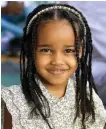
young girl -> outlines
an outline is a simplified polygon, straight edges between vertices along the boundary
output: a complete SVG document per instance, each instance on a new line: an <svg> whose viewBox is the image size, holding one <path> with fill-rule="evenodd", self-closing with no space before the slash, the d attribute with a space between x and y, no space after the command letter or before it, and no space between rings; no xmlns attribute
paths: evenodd
<svg viewBox="0 0 106 129"><path fill-rule="evenodd" d="M106 110L105 110L101 100L98 96L97 93L92 74L92 67L91 63L92 57L92 41L90 29L86 20L82 13L73 7L68 5L55 4L51 4L43 5L45 4L39 6L30 13L27 19L22 40L21 53L20 59L21 79L21 85L17 86L11 86L7 88L2 88L2 97L6 104L7 108L10 113L11 114L7 113L12 117L12 129L96 129L104 129L106 121Z"/></svg>

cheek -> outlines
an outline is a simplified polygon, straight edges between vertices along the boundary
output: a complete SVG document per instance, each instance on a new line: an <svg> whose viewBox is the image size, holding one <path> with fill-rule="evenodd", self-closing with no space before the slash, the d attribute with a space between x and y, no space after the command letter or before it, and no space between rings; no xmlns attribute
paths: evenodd
<svg viewBox="0 0 106 129"><path fill-rule="evenodd" d="M46 58L43 56L36 56L35 59L35 66L36 68L40 68L46 66L50 60L50 59L46 57Z"/></svg>
<svg viewBox="0 0 106 129"><path fill-rule="evenodd" d="M73 68L73 70L76 70L77 66L77 61L75 57L74 56L72 57L68 60L71 68Z"/></svg>

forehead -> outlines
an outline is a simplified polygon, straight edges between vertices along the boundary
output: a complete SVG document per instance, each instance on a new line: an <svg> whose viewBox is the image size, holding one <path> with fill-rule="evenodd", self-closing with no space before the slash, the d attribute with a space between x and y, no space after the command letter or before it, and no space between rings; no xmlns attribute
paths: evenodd
<svg viewBox="0 0 106 129"><path fill-rule="evenodd" d="M64 45L74 45L75 41L75 38L73 29L70 23L66 20L51 20L45 23L41 22L38 28L37 33L37 44L42 44L57 45L59 44Z"/></svg>

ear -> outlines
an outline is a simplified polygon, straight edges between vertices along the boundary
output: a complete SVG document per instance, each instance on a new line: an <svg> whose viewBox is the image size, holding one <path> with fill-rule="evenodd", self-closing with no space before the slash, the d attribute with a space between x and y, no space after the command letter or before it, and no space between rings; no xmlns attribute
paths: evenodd
<svg viewBox="0 0 106 129"><path fill-rule="evenodd" d="M83 57L82 56L82 49L83 39L80 44L79 54L79 58Z"/></svg>
<svg viewBox="0 0 106 129"><path fill-rule="evenodd" d="M83 57L82 56L82 46L80 46L79 53L79 58Z"/></svg>

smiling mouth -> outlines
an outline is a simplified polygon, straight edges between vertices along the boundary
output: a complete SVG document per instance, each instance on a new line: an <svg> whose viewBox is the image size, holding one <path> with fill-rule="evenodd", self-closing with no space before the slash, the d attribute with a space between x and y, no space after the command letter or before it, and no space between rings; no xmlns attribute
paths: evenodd
<svg viewBox="0 0 106 129"><path fill-rule="evenodd" d="M59 69L55 70L48 70L48 72L55 75L59 75L63 74L66 70L67 69Z"/></svg>

